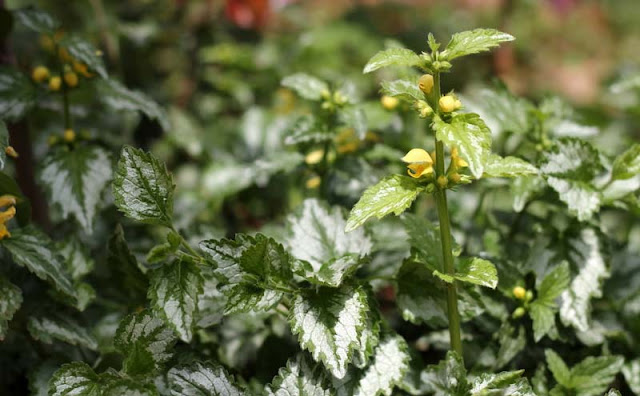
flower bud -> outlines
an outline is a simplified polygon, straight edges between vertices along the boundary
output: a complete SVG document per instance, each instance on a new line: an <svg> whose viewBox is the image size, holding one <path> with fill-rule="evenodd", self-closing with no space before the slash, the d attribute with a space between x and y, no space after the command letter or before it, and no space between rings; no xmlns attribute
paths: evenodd
<svg viewBox="0 0 640 396"><path fill-rule="evenodd" d="M64 75L64 80L67 86L72 87L74 87L78 85L78 81L79 81L77 74L73 72L66 72Z"/></svg>
<svg viewBox="0 0 640 396"><path fill-rule="evenodd" d="M305 163L308 165L314 165L320 163L324 155L324 150L322 149L318 149L310 152L306 155L305 159Z"/></svg>
<svg viewBox="0 0 640 396"><path fill-rule="evenodd" d="M450 181L454 184L456 184L460 182L461 180L461 178L460 174L456 173L453 173L448 176L449 180Z"/></svg>
<svg viewBox="0 0 640 396"><path fill-rule="evenodd" d="M400 101L396 98L391 96L385 95L381 97L381 103L383 107L387 110L393 110L398 106L399 102Z"/></svg>
<svg viewBox="0 0 640 396"><path fill-rule="evenodd" d="M72 63L72 67L75 72L80 74L87 78L91 77L94 75L93 74L89 72L87 65L83 63L77 61L73 61Z"/></svg>
<svg viewBox="0 0 640 396"><path fill-rule="evenodd" d="M527 290L525 296L525 300L526 302L530 302L533 298L533 292L531 290Z"/></svg>
<svg viewBox="0 0 640 396"><path fill-rule="evenodd" d="M517 286L513 288L513 294L516 299L523 300L525 297L526 293L526 289L520 286Z"/></svg>
<svg viewBox="0 0 640 396"><path fill-rule="evenodd" d="M513 318L516 319L520 318L526 314L526 310L522 307L519 307L515 309L512 315Z"/></svg>
<svg viewBox="0 0 640 396"><path fill-rule="evenodd" d="M428 74L425 74L420 77L418 85L419 89L425 94L427 94L427 95L431 93L434 85L434 80L432 75Z"/></svg>
<svg viewBox="0 0 640 396"><path fill-rule="evenodd" d="M5 154L10 157L14 158L18 158L19 155L18 154L15 149L11 146L7 146L5 150Z"/></svg>
<svg viewBox="0 0 640 396"><path fill-rule="evenodd" d="M451 112L455 110L455 103L456 99L452 96L451 95L447 95L440 98L439 103L440 110L446 113L447 113Z"/></svg>
<svg viewBox="0 0 640 396"><path fill-rule="evenodd" d="M53 146L58 143L59 139L58 137L54 135L50 135L47 140L47 142L49 146Z"/></svg>
<svg viewBox="0 0 640 396"><path fill-rule="evenodd" d="M36 67L35 67L32 72L32 78L35 82L40 83L46 80L49 76L49 71L47 67L41 65Z"/></svg>
<svg viewBox="0 0 640 396"><path fill-rule="evenodd" d="M321 178L318 176L314 176L306 181L305 185L307 189L314 189L319 187L321 183Z"/></svg>
<svg viewBox="0 0 640 396"><path fill-rule="evenodd" d="M420 110L420 112L419 116L422 118L426 118L432 114L433 112L432 108L429 106L426 107Z"/></svg>
<svg viewBox="0 0 640 396"><path fill-rule="evenodd" d="M75 131L74 133L73 129L66 129L63 134L63 138L66 142L70 143L74 141L76 136Z"/></svg>
<svg viewBox="0 0 640 396"><path fill-rule="evenodd" d="M437 184L440 189L444 189L446 188L448 184L448 180L446 176L442 175L439 175L437 179Z"/></svg>
<svg viewBox="0 0 640 396"><path fill-rule="evenodd" d="M59 91L62 84L62 79L58 76L54 76L50 78L49 81L48 85L50 90L55 91Z"/></svg>
<svg viewBox="0 0 640 396"><path fill-rule="evenodd" d="M462 104L460 100L456 99L454 103L454 107L456 111L457 110L461 108L462 106Z"/></svg>

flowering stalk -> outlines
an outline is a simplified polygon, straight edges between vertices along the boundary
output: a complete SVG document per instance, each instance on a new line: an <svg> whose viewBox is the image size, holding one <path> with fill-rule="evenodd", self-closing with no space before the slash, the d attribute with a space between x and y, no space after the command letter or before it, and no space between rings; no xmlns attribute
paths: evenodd
<svg viewBox="0 0 640 396"><path fill-rule="evenodd" d="M453 277L455 273L453 258L450 225L446 194L446 187L438 187L435 192L436 201L440 227L440 231L444 268L445 273ZM447 301L448 317L451 348L462 358L462 349L460 323L460 319L458 307L457 287L455 281L446 284L447 292ZM436 180L447 177L445 172L444 159L444 144L435 137L436 154L435 175ZM440 87L440 73L436 70L433 75L434 80L434 84L431 96L431 106L437 113L439 110L439 102L441 94Z"/></svg>

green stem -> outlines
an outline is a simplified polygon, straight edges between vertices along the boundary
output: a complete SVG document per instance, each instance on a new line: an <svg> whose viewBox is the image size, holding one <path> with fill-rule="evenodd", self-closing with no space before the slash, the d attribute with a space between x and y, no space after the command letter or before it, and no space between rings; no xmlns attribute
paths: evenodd
<svg viewBox="0 0 640 396"><path fill-rule="evenodd" d="M447 275L454 276L455 272L452 249L450 222L446 194L446 189L437 188L435 195L440 227L440 232L444 266L444 271ZM446 284L447 292L447 305L451 348L462 358L463 354L461 338L460 319L458 308L457 286L455 281ZM439 175L446 176L444 162L444 143L435 138L436 152L436 181ZM434 75L434 87L432 95L432 104L434 112L438 112L438 104L440 96L440 77L438 71Z"/></svg>
<svg viewBox="0 0 640 396"><path fill-rule="evenodd" d="M68 129L72 129L72 120L70 114L70 107L68 91L67 85L63 84L62 95L63 99L64 119L64 124L65 130Z"/></svg>
<svg viewBox="0 0 640 396"><path fill-rule="evenodd" d="M175 233L179 235L180 236L181 244L190 254L202 260L202 256L194 249L190 246L188 242L175 228L176 227L170 226L169 228Z"/></svg>

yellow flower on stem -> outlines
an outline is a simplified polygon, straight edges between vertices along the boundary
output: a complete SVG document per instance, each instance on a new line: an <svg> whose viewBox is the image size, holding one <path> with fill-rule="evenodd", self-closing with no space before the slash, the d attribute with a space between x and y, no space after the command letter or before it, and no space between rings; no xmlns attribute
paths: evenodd
<svg viewBox="0 0 640 396"><path fill-rule="evenodd" d="M463 159L459 156L459 152L456 146L451 149L451 160L454 167L456 169L467 167L468 167L468 163Z"/></svg>
<svg viewBox="0 0 640 396"><path fill-rule="evenodd" d="M416 148L409 151L401 160L406 163L407 163L408 173L411 177L418 178L424 175L429 174L433 172L433 162L430 155L425 150Z"/></svg>
<svg viewBox="0 0 640 396"><path fill-rule="evenodd" d="M15 196L6 194L7 195L4 195L0 196L0 208L5 207L11 205L15 205L17 201Z"/></svg>
<svg viewBox="0 0 640 396"><path fill-rule="evenodd" d="M15 216L16 212L15 206L16 202L16 198L11 195L2 195L0 198L0 208L4 207L9 206L6 210L0 212L0 240L6 237L10 237L11 235L6 226L6 222L13 218Z"/></svg>

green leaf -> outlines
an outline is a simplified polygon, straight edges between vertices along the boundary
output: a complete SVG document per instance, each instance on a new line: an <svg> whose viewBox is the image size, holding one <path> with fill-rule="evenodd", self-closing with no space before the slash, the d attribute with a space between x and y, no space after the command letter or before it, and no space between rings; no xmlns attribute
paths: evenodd
<svg viewBox="0 0 640 396"><path fill-rule="evenodd" d="M477 258L467 258L459 260L458 267L456 270L455 279L460 281L478 285L495 289L498 283L498 277L497 270L493 263L483 259Z"/></svg>
<svg viewBox="0 0 640 396"><path fill-rule="evenodd" d="M215 265L214 274L220 281L219 289L227 298L225 312L229 313L256 310L267 310L276 305L284 295L280 289L289 287L289 283L292 277L291 270L292 257L284 250L283 246L271 238L258 234L254 237L238 233L235 240L224 239L218 240L208 240L200 243L200 247L209 263Z"/></svg>
<svg viewBox="0 0 640 396"><path fill-rule="evenodd" d="M57 150L45 158L41 175L41 180L48 192L51 203L57 205L61 208L63 218L74 217L87 233L91 234L96 213L102 201L102 193L112 177L112 163L109 154L101 148L96 146L82 146L71 151L65 150Z"/></svg>
<svg viewBox="0 0 640 396"><path fill-rule="evenodd" d="M436 137L450 147L456 146L459 149L461 157L467 161L469 165L469 169L476 179L480 179L484 171L484 165L488 158L491 152L491 133L489 129L477 114L469 113L464 114L457 114L453 116L450 123L445 122L439 117L435 117L432 126L436 132Z"/></svg>
<svg viewBox="0 0 640 396"><path fill-rule="evenodd" d="M0 119L0 170L4 169L6 162L7 155L6 154L6 149L9 145L9 132L5 123Z"/></svg>
<svg viewBox="0 0 640 396"><path fill-rule="evenodd" d="M170 369L167 375L168 382L172 395L195 396L241 396L245 394L234 382L233 378L220 366L211 362L195 362L190 364L178 366Z"/></svg>
<svg viewBox="0 0 640 396"><path fill-rule="evenodd" d="M595 189L591 184L583 182L553 177L548 177L547 181L550 186L558 193L560 200L566 203L569 211L572 215L576 216L579 221L587 221L592 218L594 214L598 211L602 202L602 196L601 192Z"/></svg>
<svg viewBox="0 0 640 396"><path fill-rule="evenodd" d="M576 365L571 370L571 384L570 388L575 389L578 395L583 396L593 396L600 395L607 390L609 385L614 381L615 377L620 371L624 363L624 358L620 356L601 356L599 357L588 357Z"/></svg>
<svg viewBox="0 0 640 396"><path fill-rule="evenodd" d="M113 379L104 386L102 392L102 396L158 396L158 393L154 384L147 384L136 379L123 378L121 379Z"/></svg>
<svg viewBox="0 0 640 396"><path fill-rule="evenodd" d="M344 285L339 288L320 288L296 295L293 300L289 320L293 334L297 335L302 348L308 350L316 361L321 361L334 376L340 379L347 375L347 366L355 350L360 344L360 339L367 320L367 313L369 309L366 292L362 288L349 285Z"/></svg>
<svg viewBox="0 0 640 396"><path fill-rule="evenodd" d="M302 97L309 100L319 100L322 98L323 92L329 92L329 86L323 81L317 78L304 73L298 73L285 77L281 82L282 85L293 90Z"/></svg>
<svg viewBox="0 0 640 396"><path fill-rule="evenodd" d="M335 135L335 133L326 129L326 127L311 114L305 114L296 119L286 132L285 144L290 145L294 145L302 143L316 143L329 141L333 139Z"/></svg>
<svg viewBox="0 0 640 396"><path fill-rule="evenodd" d="M337 287L349 276L355 272L361 262L360 258L356 255L346 255L339 258L329 260L321 264L319 268L314 268L310 263L302 260L296 260L293 265L294 272L310 282L322 286Z"/></svg>
<svg viewBox="0 0 640 396"><path fill-rule="evenodd" d="M66 270L62 257L56 253L51 240L42 232L32 227L27 227L13 231L11 238L6 238L0 241L0 245L8 250L17 264L26 268L40 278L47 281L52 284L60 291L75 299L76 292L73 286L70 274Z"/></svg>
<svg viewBox="0 0 640 396"><path fill-rule="evenodd" d="M280 369L277 375L266 389L269 396L332 396L333 392L331 390L327 376L322 365L314 362L307 358L305 354L300 354L294 359L290 359L287 363L286 367Z"/></svg>
<svg viewBox="0 0 640 396"><path fill-rule="evenodd" d="M162 129L166 131L170 129L170 124L166 112L159 105L146 95L139 91L127 89L122 83L112 79L106 79L96 82L99 95L99 99L107 106L114 111L138 111L144 114L149 118L158 122Z"/></svg>
<svg viewBox="0 0 640 396"><path fill-rule="evenodd" d="M113 191L115 203L119 210L132 219L151 224L158 224L170 227L172 223L173 205L173 193L174 187L172 175L167 171L166 166L151 154L126 145L122 150L113 182Z"/></svg>
<svg viewBox="0 0 640 396"><path fill-rule="evenodd" d="M555 323L555 313L559 310L555 301L568 286L570 279L570 270L567 262L563 262L562 264L556 267L550 272L544 278L537 288L538 291L536 300L531 303L530 308L530 315L533 322L534 338L536 342L542 339L552 328Z"/></svg>
<svg viewBox="0 0 640 396"><path fill-rule="evenodd" d="M364 193L360 199L352 209L346 225L345 231L350 232L361 226L370 218L375 216L379 219L391 213L399 215L409 208L420 192L424 191L425 187L415 180L407 176L393 175L385 178L375 185L368 188Z"/></svg>
<svg viewBox="0 0 640 396"><path fill-rule="evenodd" d="M614 160L612 172L612 180L626 180L640 174L640 144L635 144L621 154Z"/></svg>
<svg viewBox="0 0 640 396"><path fill-rule="evenodd" d="M85 396L102 396L102 387L104 386L101 382L99 377L90 366L83 362L74 362L62 365L60 369L56 371L50 381L49 395L54 396L70 396L74 395Z"/></svg>
<svg viewBox="0 0 640 396"><path fill-rule="evenodd" d="M67 270L70 272L72 279L77 280L90 273L94 267L94 260L90 257L87 246L81 244L80 240L73 238L69 238L56 244L56 249L62 256L65 260Z"/></svg>
<svg viewBox="0 0 640 396"><path fill-rule="evenodd" d="M91 335L87 329L82 327L75 321L67 317L58 315L54 316L30 317L27 326L29 332L33 338L47 344L51 344L55 340L59 340L70 344L84 347L93 350L97 350L98 344L95 338Z"/></svg>
<svg viewBox="0 0 640 396"><path fill-rule="evenodd" d="M636 395L640 395L640 359L636 359L627 362L622 368L621 370L625 380L629 387Z"/></svg>
<svg viewBox="0 0 640 396"><path fill-rule="evenodd" d="M470 385L466 378L466 371L462 359L454 351L449 351L444 359L438 365L431 365L426 368L421 375L421 379L426 386L427 392L436 396L466 396L470 390Z"/></svg>
<svg viewBox="0 0 640 396"><path fill-rule="evenodd" d="M531 387L527 379L522 377L524 370L518 370L520 371L503 372L495 374L491 373L484 373L479 376L474 378L471 384L470 394L473 396L498 395L521 396L536 396Z"/></svg>
<svg viewBox="0 0 640 396"><path fill-rule="evenodd" d="M123 296L128 304L141 304L146 302L148 287L148 279L142 272L136 258L131 252L124 237L124 233L122 227L118 224L113 234L108 241L107 250L107 262L111 270L115 273L118 280L122 284Z"/></svg>
<svg viewBox="0 0 640 396"><path fill-rule="evenodd" d="M562 302L560 310L560 318L565 326L572 326L581 331L585 331L589 329L591 310L591 298L602 297L602 281L609 277L609 272L605 263L599 237L592 228L584 228L579 235L569 241L568 252L568 259L573 263L574 267L578 272L571 282L569 288L562 293Z"/></svg>
<svg viewBox="0 0 640 396"><path fill-rule="evenodd" d="M589 181L603 170L598 151L590 144L582 139L570 138L561 138L556 141L554 147L544 154L540 170L544 175L565 179L570 179L578 181Z"/></svg>
<svg viewBox="0 0 640 396"><path fill-rule="evenodd" d="M340 380L334 380L333 384L337 391L337 396L378 396L383 395L387 396L391 395L395 386L399 384L409 368L410 357L408 353L408 347L404 339L397 335L387 335L380 342L376 348L369 364L363 371L350 370L344 378Z"/></svg>
<svg viewBox="0 0 640 396"><path fill-rule="evenodd" d="M499 369L507 365L516 356L526 348L527 342L526 333L523 326L518 326L517 329L508 322L504 322L497 335L498 340L500 347L497 353L497 359L495 363L495 368Z"/></svg>
<svg viewBox="0 0 640 396"><path fill-rule="evenodd" d="M454 34L444 50L440 53L440 59L449 61L459 57L488 51L495 47L498 47L501 43L515 40L514 36L492 29L475 29L470 31L466 31Z"/></svg>
<svg viewBox="0 0 640 396"><path fill-rule="evenodd" d="M421 100L425 100L425 95L418 87L418 83L417 78L413 80L404 80L384 81L381 83L382 91L385 95L401 98L410 102Z"/></svg>
<svg viewBox="0 0 640 396"><path fill-rule="evenodd" d="M88 66L89 69L95 72L104 79L107 79L108 77L103 61L97 49L94 45L80 37L74 35L66 34L59 43L59 46L65 48L74 59Z"/></svg>
<svg viewBox="0 0 640 396"><path fill-rule="evenodd" d="M414 52L408 49L402 48L391 48L379 52L370 59L363 69L363 73L369 73L384 67L393 66L420 66L425 62Z"/></svg>
<svg viewBox="0 0 640 396"><path fill-rule="evenodd" d="M125 357L123 364L124 371L131 375L148 373L157 369L172 357L171 350L176 340L174 333L170 328L166 327L163 321L151 315L149 311L142 312L128 315L120 322L114 338L114 345Z"/></svg>
<svg viewBox="0 0 640 396"><path fill-rule="evenodd" d="M363 230L359 230L350 234L345 233L345 219L342 211L339 207L328 208L317 199L308 199L303 202L302 207L297 213L289 217L290 234L287 240L292 255L298 259L306 262L303 273L308 275L311 279L335 286L340 283L347 273L355 270L356 263L352 261L365 256L371 251L372 243Z"/></svg>
<svg viewBox="0 0 640 396"><path fill-rule="evenodd" d="M16 121L23 118L26 114L36 103L37 91L35 85L31 83L28 77L22 73L12 68L6 67L0 67L0 119L7 121Z"/></svg>
<svg viewBox="0 0 640 396"><path fill-rule="evenodd" d="M557 382L562 385L569 388L572 386L572 381L571 372L565 363L559 355L552 350L546 348L545 354L548 367Z"/></svg>
<svg viewBox="0 0 640 396"><path fill-rule="evenodd" d="M60 23L49 14L33 7L21 8L12 12L18 22L22 24L26 27L36 32L51 34L60 27Z"/></svg>
<svg viewBox="0 0 640 396"><path fill-rule="evenodd" d="M504 87L497 87L494 89L482 89L476 93L472 92L470 97L465 99L465 105L471 112L478 113L488 126L494 135L500 136L506 133L511 133L522 135L527 134L531 126L529 114L535 107L526 100L515 96Z"/></svg>
<svg viewBox="0 0 640 396"><path fill-rule="evenodd" d="M185 342L190 342L193 334L192 330L198 303L198 294L202 292L203 280L197 265L189 259L183 258L177 258L171 263L166 264L151 273L150 280L150 285L148 293L154 307L177 332L181 340Z"/></svg>
<svg viewBox="0 0 640 396"><path fill-rule="evenodd" d="M10 282L4 277L0 276L0 341L4 340L8 329L8 322L11 320L22 304L23 298L21 289Z"/></svg>
<svg viewBox="0 0 640 396"><path fill-rule="evenodd" d="M500 157L499 155L491 154L488 158L484 165L484 177L515 177L538 174L537 168L529 163L519 158L510 156L506 157Z"/></svg>
<svg viewBox="0 0 640 396"><path fill-rule="evenodd" d="M357 137L361 140L365 138L368 128L367 119L364 111L360 108L352 106L343 109L338 112L339 117L340 121L344 126L348 127L353 128Z"/></svg>

